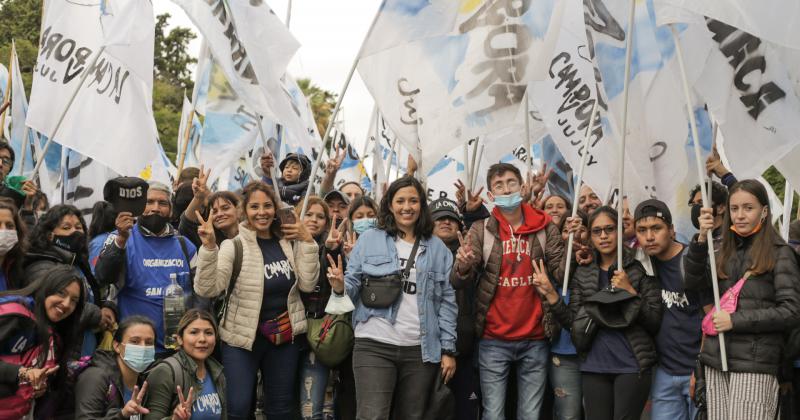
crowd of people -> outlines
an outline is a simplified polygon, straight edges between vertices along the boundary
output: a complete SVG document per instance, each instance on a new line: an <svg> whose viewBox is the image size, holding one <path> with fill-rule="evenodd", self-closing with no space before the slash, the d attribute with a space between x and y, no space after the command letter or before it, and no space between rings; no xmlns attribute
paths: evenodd
<svg viewBox="0 0 800 420"><path fill-rule="evenodd" d="M602 202L587 184L579 187L577 216L571 216L572 197L544 195L548 172L525 176L513 164L493 164L485 175L487 191L472 191L457 181L456 201L444 197L428 203L426 189L411 173L393 181L375 201L355 182L332 188L340 159L329 161L317 196L306 196L312 162L305 156L291 153L278 164L268 152L260 161L265 177L237 191L210 191L205 168L185 168L173 186L131 178L110 179L87 227L82 212L70 205L50 206L32 182L0 192L0 419L336 419L639 419L770 419L800 416L800 272L797 250L800 226L793 222L789 244L775 230L766 190L757 180L738 180L711 157L707 168L721 180L710 189L711 207L704 208L699 187L688 198L697 232L689 243L678 243L671 209L663 201L621 202L623 226L618 226L618 210ZM167 317L167 293L177 284L185 295L180 321ZM15 162L12 148L0 142L1 177L7 177ZM714 308L713 281L722 296L719 311ZM625 245L618 256L620 235Z"/></svg>

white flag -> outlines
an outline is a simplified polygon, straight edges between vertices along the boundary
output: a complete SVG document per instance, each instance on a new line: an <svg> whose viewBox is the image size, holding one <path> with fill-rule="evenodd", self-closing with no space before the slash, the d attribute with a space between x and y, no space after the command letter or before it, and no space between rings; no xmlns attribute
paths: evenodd
<svg viewBox="0 0 800 420"><path fill-rule="evenodd" d="M23 176L30 178L32 174L36 157L34 153L36 143L38 140L36 133L25 125L26 116L28 111L28 102L26 97L25 88L20 70L18 58L15 48L12 46L12 75L11 73L12 87L11 108L10 110L11 118L10 143L15 152L16 162L14 163L13 174L18 174L21 166ZM21 162L23 151L23 147L26 147L25 152L25 160Z"/></svg>
<svg viewBox="0 0 800 420"><path fill-rule="evenodd" d="M787 48L710 17L695 16L691 21L681 43L686 53L700 59L685 59L689 71L699 74L694 83L694 88L708 105L709 110L719 124L720 131L725 140L725 148L732 172L740 179L759 177L770 165L776 165L780 171L788 175L792 182L800 181L800 172L796 169L799 156L800 134L800 74L800 49ZM662 1L658 10L660 21L668 23L668 17L679 16ZM772 11L764 11L744 19L750 19ZM689 29L701 32L689 38Z"/></svg>
<svg viewBox="0 0 800 420"><path fill-rule="evenodd" d="M48 3L34 77L29 111L26 122L29 127L47 135L51 134L85 72L89 72L72 105L67 112L55 140L61 144L103 163L119 173L130 175L137 173L157 157L157 132L152 112L152 82L154 27L152 8L147 0L140 0L149 6L137 8L138 14L125 17L148 29L136 33L135 42L129 46L108 46L92 68L87 67L104 42L100 21L100 9L98 5L85 5L75 2L60 1Z"/></svg>
<svg viewBox="0 0 800 420"><path fill-rule="evenodd" d="M530 0L515 2L485 1L462 2L457 10L452 32L401 44L361 58L358 70L390 126L408 150L421 149L421 167L432 168L448 152L472 138L502 129L517 121L527 84L538 77L537 65L543 57L550 56L545 39L556 2L552 0ZM426 22L422 12L407 18ZM382 32L376 28L372 36L381 36Z"/></svg>
<svg viewBox="0 0 800 420"><path fill-rule="evenodd" d="M184 96L181 118L178 135L177 143L177 154L176 156L178 160L183 159L183 167L198 167L201 163L199 156L201 144L202 126L194 111L192 103ZM183 156L184 152L184 142L186 146L185 156ZM188 134L185 130L189 130Z"/></svg>

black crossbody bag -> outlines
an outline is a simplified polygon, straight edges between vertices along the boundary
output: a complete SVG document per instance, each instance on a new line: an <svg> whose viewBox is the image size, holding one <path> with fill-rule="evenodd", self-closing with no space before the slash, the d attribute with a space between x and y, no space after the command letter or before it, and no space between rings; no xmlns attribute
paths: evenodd
<svg viewBox="0 0 800 420"><path fill-rule="evenodd" d="M392 306L399 296L402 291L402 281L408 278L411 270L415 264L415 258L420 242L420 238L417 238L412 249L406 266L402 272L379 277L366 275L362 282L362 286L360 292L360 298L365 307L376 309L384 309Z"/></svg>

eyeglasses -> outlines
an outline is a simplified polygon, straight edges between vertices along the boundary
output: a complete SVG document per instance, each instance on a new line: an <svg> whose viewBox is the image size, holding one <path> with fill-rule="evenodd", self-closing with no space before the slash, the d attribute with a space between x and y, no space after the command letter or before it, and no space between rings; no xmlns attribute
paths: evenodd
<svg viewBox="0 0 800 420"><path fill-rule="evenodd" d="M5 157L1 157L3 158L0 158L0 162L2 162L3 166L10 166L13 164L13 160L9 158Z"/></svg>
<svg viewBox="0 0 800 420"><path fill-rule="evenodd" d="M499 192L506 192L518 190L520 187L520 183L515 180L510 180L504 183L498 182L492 185L492 190Z"/></svg>
<svg viewBox="0 0 800 420"><path fill-rule="evenodd" d="M591 230L591 234L594 236L600 237L604 233L608 236L615 232L616 232L617 228L616 226L610 225L609 226L593 228Z"/></svg>

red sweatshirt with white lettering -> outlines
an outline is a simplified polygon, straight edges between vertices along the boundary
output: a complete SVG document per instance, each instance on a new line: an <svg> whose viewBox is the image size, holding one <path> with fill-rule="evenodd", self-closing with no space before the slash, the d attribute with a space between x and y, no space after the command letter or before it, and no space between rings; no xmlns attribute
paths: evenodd
<svg viewBox="0 0 800 420"><path fill-rule="evenodd" d="M502 259L496 292L487 313L484 333L484 337L509 341L532 340L540 340L545 338L544 329L542 322L543 314L542 302L533 284L533 271L530 248L536 240L534 236L538 230L544 229L551 220L550 216L527 204L522 204L524 220L520 227L513 229L496 207L491 214L498 220L500 238L502 242Z"/></svg>

